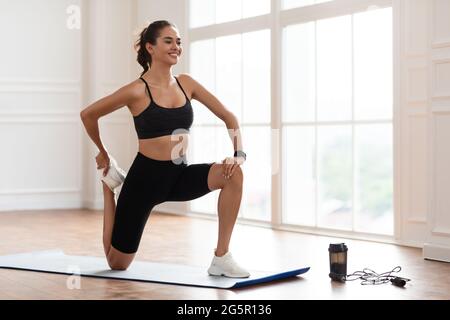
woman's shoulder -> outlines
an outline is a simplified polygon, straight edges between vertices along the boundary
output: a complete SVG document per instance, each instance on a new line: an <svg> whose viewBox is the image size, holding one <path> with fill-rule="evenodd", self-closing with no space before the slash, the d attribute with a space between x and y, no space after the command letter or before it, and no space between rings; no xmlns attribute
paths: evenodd
<svg viewBox="0 0 450 320"><path fill-rule="evenodd" d="M146 98L145 91L145 85L142 80L136 79L130 82L123 85L118 91L120 91L122 95L126 98L123 98L127 101L126 105L130 108L130 110L134 108L134 104L135 105L143 102L141 101Z"/></svg>
<svg viewBox="0 0 450 320"><path fill-rule="evenodd" d="M123 85L122 89L126 92L128 96L132 99L138 98L145 94L144 91L145 85L143 81L138 78L134 80L124 85Z"/></svg>
<svg viewBox="0 0 450 320"><path fill-rule="evenodd" d="M187 73L180 73L176 78L178 79L183 88L184 88L190 92L190 96L192 97L198 82L189 74Z"/></svg>
<svg viewBox="0 0 450 320"><path fill-rule="evenodd" d="M181 81L184 81L188 83L194 83L195 81L194 79L190 74L186 73L181 73L177 75L176 78Z"/></svg>

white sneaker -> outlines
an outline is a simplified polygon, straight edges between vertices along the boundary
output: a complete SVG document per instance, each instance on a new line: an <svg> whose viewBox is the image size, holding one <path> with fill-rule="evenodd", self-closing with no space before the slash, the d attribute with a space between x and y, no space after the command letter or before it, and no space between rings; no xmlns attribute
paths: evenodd
<svg viewBox="0 0 450 320"><path fill-rule="evenodd" d="M109 156L110 160L110 163L108 172L105 177L104 175L103 177L103 172L104 168L99 170L101 174L101 179L108 187L114 193L114 189L121 185L124 181L126 176L126 172L118 166L117 162L113 157Z"/></svg>
<svg viewBox="0 0 450 320"><path fill-rule="evenodd" d="M224 276L232 278L246 278L250 276L250 273L237 264L235 260L233 259L232 255L229 251L228 253L221 257L217 257L215 254L210 267L209 266L208 273L209 275L220 276Z"/></svg>

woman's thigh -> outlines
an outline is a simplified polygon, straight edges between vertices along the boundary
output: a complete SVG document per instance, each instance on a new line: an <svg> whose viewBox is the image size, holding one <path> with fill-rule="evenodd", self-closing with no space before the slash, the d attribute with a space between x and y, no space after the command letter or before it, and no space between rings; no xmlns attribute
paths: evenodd
<svg viewBox="0 0 450 320"><path fill-rule="evenodd" d="M135 253L138 248L142 234L151 211L155 205L164 202L172 184L177 175L173 171L172 167L167 164L138 156L133 163L127 175L118 198L115 214L112 235L111 244L114 248L123 253L130 254Z"/></svg>
<svg viewBox="0 0 450 320"><path fill-rule="evenodd" d="M212 191L223 188L226 184L241 184L243 174L240 166L236 167L232 176L227 180L223 175L224 169L224 165L219 163L204 163L200 164L193 164L186 167L180 175L173 186L166 201L187 201L192 200L207 194Z"/></svg>
<svg viewBox="0 0 450 320"><path fill-rule="evenodd" d="M168 196L165 201L187 201L195 199L207 194L215 189L209 188L208 181L208 177L213 166L214 168L214 163L201 163L197 164L192 164L185 167L178 177L175 182L172 186Z"/></svg>

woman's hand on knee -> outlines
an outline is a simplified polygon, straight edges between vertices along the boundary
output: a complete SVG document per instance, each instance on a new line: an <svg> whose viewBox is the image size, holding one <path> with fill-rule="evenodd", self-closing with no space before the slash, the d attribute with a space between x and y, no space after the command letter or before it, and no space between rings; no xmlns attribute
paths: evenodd
<svg viewBox="0 0 450 320"><path fill-rule="evenodd" d="M233 174L238 166L239 166L244 163L244 159L240 157L227 157L222 161L223 167L223 176L227 179L229 179Z"/></svg>

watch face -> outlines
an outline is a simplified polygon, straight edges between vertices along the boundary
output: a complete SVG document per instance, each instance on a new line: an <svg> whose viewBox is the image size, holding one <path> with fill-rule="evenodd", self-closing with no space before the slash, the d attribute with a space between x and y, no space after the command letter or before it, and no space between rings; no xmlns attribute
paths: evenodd
<svg viewBox="0 0 450 320"><path fill-rule="evenodd" d="M246 156L245 152L238 150L239 151L235 151L234 156L235 157L243 157L246 161Z"/></svg>

